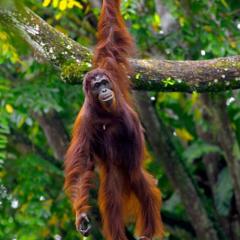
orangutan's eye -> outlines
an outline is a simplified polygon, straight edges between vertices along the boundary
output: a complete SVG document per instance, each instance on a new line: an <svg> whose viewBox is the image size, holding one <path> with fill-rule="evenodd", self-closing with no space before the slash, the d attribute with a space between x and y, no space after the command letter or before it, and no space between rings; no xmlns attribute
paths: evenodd
<svg viewBox="0 0 240 240"><path fill-rule="evenodd" d="M100 86L101 84L102 83L98 82L96 84L95 82L93 89L97 90Z"/></svg>
<svg viewBox="0 0 240 240"><path fill-rule="evenodd" d="M103 85L108 85L109 82L105 79L103 79L102 82Z"/></svg>

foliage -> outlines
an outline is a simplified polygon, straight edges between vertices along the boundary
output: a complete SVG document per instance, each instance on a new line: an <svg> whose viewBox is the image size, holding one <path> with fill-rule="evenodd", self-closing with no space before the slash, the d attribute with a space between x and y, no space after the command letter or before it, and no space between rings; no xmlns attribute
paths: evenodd
<svg viewBox="0 0 240 240"><path fill-rule="evenodd" d="M219 147L208 144L203 142L204 141L198 140L192 144L183 152L183 156L186 160L188 164L192 164L193 162L193 160L197 159L205 155L205 154L214 153L219 152L217 153L222 153Z"/></svg>
<svg viewBox="0 0 240 240"><path fill-rule="evenodd" d="M78 2L75 0L52 0L54 1L48 0L44 0L43 5L43 7L47 7L51 4L53 8L57 8L62 11L65 11L67 9L72 9L73 7L77 7L81 9L83 8L82 4Z"/></svg>
<svg viewBox="0 0 240 240"><path fill-rule="evenodd" d="M232 197L233 197L233 190L231 178L229 174L229 172L227 168L224 168L220 173L218 177L218 180L216 188L216 196L215 196L217 200L217 206L216 206L220 214L224 216L227 216L229 213L231 205L230 205Z"/></svg>
<svg viewBox="0 0 240 240"><path fill-rule="evenodd" d="M67 239L80 239L74 228L74 217L68 202L62 190L63 180L62 164L58 164L54 161L53 150L38 120L34 117L34 113L45 114L55 111L69 133L76 115L83 100L83 94L79 86L70 86L59 81L56 70L47 64L37 63L26 45L22 44L12 36L11 32L1 27L0 32L0 210L0 239ZM237 0L227 1L223 0L213 1L204 0L200 1L189 0L185 1L172 0L162 1L172 15L175 22L172 31L165 33L163 29L163 18L156 10L155 0L144 1L124 0L122 6L122 11L132 33L136 40L140 56L147 57L154 55L167 57L169 59L205 59L223 56L240 54L240 30L239 5ZM223 136L218 137L218 126L205 117L206 110L210 117L214 116L214 112L208 109L202 100L204 96L196 93L191 94L173 93L150 93L158 115L172 131L172 140L178 157L193 181L205 206L210 209L218 219L232 218L235 210L233 185L229 169L226 163L226 154L221 146ZM89 1L85 0L78 1L74 0L27 0L26 3L38 14L54 27L85 46L92 47L95 42L95 31L99 9L93 9ZM170 183L162 166L156 163L153 157L149 156L146 166L155 176L162 191L164 199L163 209L179 223L176 227L167 227L168 234L165 239L188 239L182 236L189 235L191 240L195 237L190 230L182 228L182 224L189 221L177 190ZM226 102L227 114L234 139L233 153L235 158L239 160L240 132L240 96L239 91L223 93L218 98ZM214 177L216 181L213 187L207 179L207 167L203 159L211 153L217 154L219 159L218 170ZM201 138L211 132L212 138L209 142ZM99 233L94 233L92 239L101 239ZM95 209L93 217L99 221ZM171 84L171 79L167 79L166 84Z"/></svg>

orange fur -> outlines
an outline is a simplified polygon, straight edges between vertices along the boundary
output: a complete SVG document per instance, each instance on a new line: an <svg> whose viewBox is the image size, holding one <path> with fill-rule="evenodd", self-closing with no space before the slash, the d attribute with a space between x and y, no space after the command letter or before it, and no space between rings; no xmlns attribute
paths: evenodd
<svg viewBox="0 0 240 240"><path fill-rule="evenodd" d="M145 152L144 134L137 114L133 109L133 104L130 93L130 83L128 77L131 70L128 59L132 54L134 47L133 41L127 30L120 12L120 0L103 0L103 4L98 27L98 43L94 55L94 70L87 74L84 81L85 99L84 104L78 116L74 127L72 140L66 155L65 166L65 189L71 199L77 218L80 214L89 212L90 207L88 204L89 190L92 186L91 182L94 177L94 167L96 162L98 163L100 175L100 184L98 200L103 223L103 231L104 235L107 240L127 240L125 233L125 225L130 221L136 221L136 234L139 236L145 236L150 239L163 236L163 226L160 215L161 201L161 194L159 190L155 185L154 178L143 169L143 163ZM93 99L89 87L89 83L93 77L102 74L107 76L112 84L115 97L114 102L114 110L110 109L108 111L101 109ZM76 225L80 224L76 221Z"/></svg>

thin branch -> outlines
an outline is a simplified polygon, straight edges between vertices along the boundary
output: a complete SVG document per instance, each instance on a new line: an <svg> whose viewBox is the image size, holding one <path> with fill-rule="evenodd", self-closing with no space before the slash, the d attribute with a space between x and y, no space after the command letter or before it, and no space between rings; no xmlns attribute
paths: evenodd
<svg viewBox="0 0 240 240"><path fill-rule="evenodd" d="M194 92L192 91L205 92L215 92L230 89L236 89L240 88L240 56L234 56L232 57L220 58L211 60L193 61L171 61L155 59L145 60L132 59L131 61L135 69L135 73L132 79L134 88L140 90L165 91ZM29 9L25 7L16 7L6 8L0 7L0 22L4 26L14 29L21 34L21 35L39 56L59 68L61 75L63 81L70 83L81 83L84 73L88 71L91 67L91 63L92 55L91 51L72 40L49 25Z"/></svg>

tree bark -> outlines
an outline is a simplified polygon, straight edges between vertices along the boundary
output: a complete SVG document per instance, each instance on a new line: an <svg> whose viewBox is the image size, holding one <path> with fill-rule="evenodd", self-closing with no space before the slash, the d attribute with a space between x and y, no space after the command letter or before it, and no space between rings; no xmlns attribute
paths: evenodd
<svg viewBox="0 0 240 240"><path fill-rule="evenodd" d="M67 147L69 143L69 137L61 120L59 116L58 117L58 113L52 110L48 113L47 114L43 113L42 114L34 113L34 116L43 130L47 139L49 145L52 150L53 150L54 156L58 161L63 162Z"/></svg>
<svg viewBox="0 0 240 240"><path fill-rule="evenodd" d="M213 107L209 101L209 94L201 94L199 104L200 105L196 106L202 109L202 117L206 122L210 124L209 129L207 129L203 130L202 127L197 125L197 130L198 134L202 140L203 139L206 143L213 145L218 145L217 137L216 137L211 128L212 124L212 114L210 114L211 110L212 106ZM218 177L221 158L221 155L218 153L211 153L204 155L202 159L204 163L206 170L207 175L209 184L213 198L215 197L215 190Z"/></svg>
<svg viewBox="0 0 240 240"><path fill-rule="evenodd" d="M235 196L239 196L238 190L239 182L238 184L239 178L236 178L234 172L238 175L240 171L239 166L239 160L233 156L234 135L233 137L234 132L231 128L231 124L228 117L226 106L226 100L225 96L219 96L215 98L209 94L204 94L200 97L204 105L203 117L206 122L208 122L210 129L205 131L199 128L198 131L202 139L207 142L211 144L218 145L224 151L225 155L225 159L232 179L234 190ZM216 204L215 194L216 186L218 176L221 156L217 153L211 153L203 156L203 161L205 165L214 200ZM219 216L219 221L226 235L230 238L234 240L239 238L239 212L237 215L239 204L236 203L237 212L230 211L228 218ZM237 197L235 197L235 202L237 201ZM235 167L233 170L233 165ZM224 139L221 137L224 136Z"/></svg>
<svg viewBox="0 0 240 240"><path fill-rule="evenodd" d="M134 88L141 90L168 91L191 92L195 91L202 92L213 92L240 88L240 56L235 56L210 60L194 61L171 61L155 59L145 60L132 59L131 62L135 69L135 73L132 78ZM81 83L83 78L83 74L91 68L92 53L86 48L73 41L63 34L54 29L29 9L25 7L19 7L13 6L6 8L0 5L0 21L3 26L16 30L27 42L39 56L48 61L59 68L61 75L63 81L71 83Z"/></svg>
<svg viewBox="0 0 240 240"><path fill-rule="evenodd" d="M11 135L9 138L9 144L10 148L14 147L15 150L23 155L29 154L34 152L42 158L52 163L54 163L55 166L59 167L58 163L57 162L54 158L50 156L42 149L35 145L33 143L29 138L22 133L16 131L12 129L11 130Z"/></svg>
<svg viewBox="0 0 240 240"><path fill-rule="evenodd" d="M101 6L101 2L98 0L89 0L89 2L90 2L92 7L95 8L99 8L99 10Z"/></svg>
<svg viewBox="0 0 240 240"><path fill-rule="evenodd" d="M162 0L155 0L156 12L160 15L161 19L161 29L163 30L163 34L167 34L169 33L178 26L178 24L177 22L171 14L167 9L162 2Z"/></svg>
<svg viewBox="0 0 240 240"><path fill-rule="evenodd" d="M238 214L239 216L240 212L240 161L233 155L234 151L233 149L235 141L235 137L233 132L231 128L231 124L229 121L227 112L226 105L225 97L221 95L214 99L208 98L208 102L204 101L208 104L211 116L211 123L215 126L216 130L215 131L215 135L217 138L218 143L225 153L225 159L232 179L235 196L235 201Z"/></svg>

